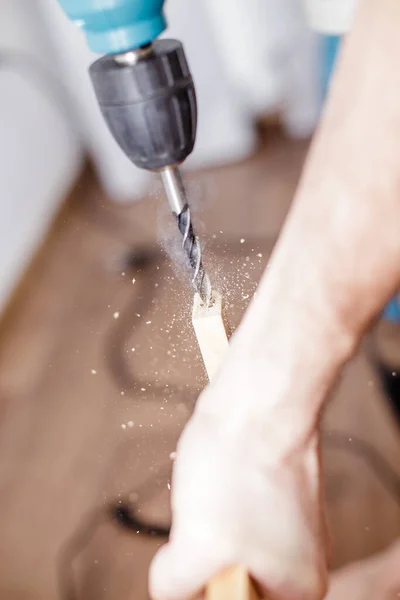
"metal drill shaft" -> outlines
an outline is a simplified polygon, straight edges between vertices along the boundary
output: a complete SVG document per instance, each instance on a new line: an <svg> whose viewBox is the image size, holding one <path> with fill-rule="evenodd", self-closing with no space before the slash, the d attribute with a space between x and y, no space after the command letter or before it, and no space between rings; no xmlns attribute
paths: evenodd
<svg viewBox="0 0 400 600"><path fill-rule="evenodd" d="M189 206L187 204L178 217L178 226L183 238L182 246L188 256L190 265L193 273L192 278L192 283L194 288L199 295L203 303L207 306L211 304L212 290L211 283L202 263L202 253L200 244L198 239L194 234L191 219Z"/></svg>
<svg viewBox="0 0 400 600"><path fill-rule="evenodd" d="M211 282L204 268L202 261L202 253L200 244L198 239L194 233L191 218L190 209L187 201L187 197L183 182L178 167L167 167L161 171L161 175L171 209L177 220L179 229L182 236L182 247L187 255L192 273L192 285L206 306L209 306L211 302L212 292Z"/></svg>

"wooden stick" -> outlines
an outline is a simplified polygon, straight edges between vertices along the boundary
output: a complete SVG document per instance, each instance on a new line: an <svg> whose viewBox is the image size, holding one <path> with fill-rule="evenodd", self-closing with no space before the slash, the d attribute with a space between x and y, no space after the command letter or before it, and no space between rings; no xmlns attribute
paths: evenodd
<svg viewBox="0 0 400 600"><path fill-rule="evenodd" d="M207 308L202 302L199 296L195 295L192 318L193 325L209 380L215 376L221 365L229 345L227 332L223 318L223 305L221 296L214 291L211 305ZM258 595L249 575L245 569L239 566L230 569L214 578L208 585L206 591L206 600L259 600L260 596Z"/></svg>
<svg viewBox="0 0 400 600"><path fill-rule="evenodd" d="M192 319L193 325L209 380L211 380L217 372L221 365L229 346L227 333L223 318L223 313L222 298L217 292L213 292L211 305L207 308L203 303L198 294L195 295L193 308Z"/></svg>
<svg viewBox="0 0 400 600"><path fill-rule="evenodd" d="M215 577L213 579L208 585L206 591L206 600L261 600L246 570L238 565L238 567L234 567Z"/></svg>

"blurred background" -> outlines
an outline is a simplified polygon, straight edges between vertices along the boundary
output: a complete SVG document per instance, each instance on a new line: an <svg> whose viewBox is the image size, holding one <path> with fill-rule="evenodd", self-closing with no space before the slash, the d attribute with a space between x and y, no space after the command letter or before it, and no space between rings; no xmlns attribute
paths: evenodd
<svg viewBox="0 0 400 600"><path fill-rule="evenodd" d="M96 57L88 51L83 34L65 18L56 0L4 0L0 4L0 551L0 599L146 599L148 563L168 533L170 476L175 443L206 380L190 323L191 293L177 259L179 240L158 177L138 170L125 157L111 137L100 114L86 70ZM168 0L168 36L183 40L197 87L199 106L199 129L195 151L184 166L196 227L206 247L205 259L213 280L227 300L229 322L234 330L251 299L292 200L310 140L321 113L334 38L322 38L309 29L299 0ZM387 546L400 532L400 443L393 385L399 361L396 323L379 322L339 384L324 420L324 468L329 515L335 544L334 567L367 556Z"/></svg>
<svg viewBox="0 0 400 600"><path fill-rule="evenodd" d="M1 84L3 109L1 113L2 149L1 197L7 199L1 221L1 238L10 245L0 260L0 301L3 305L27 258L81 171L86 158L90 157L102 186L112 200L119 203L129 203L141 197L152 181L148 174L132 166L109 134L99 110L86 69L97 57L89 52L84 35L68 21L56 0L15 1L1 3ZM196 82L200 108L199 129L196 150L186 166L194 168L238 162L251 154L257 145L255 119L281 110L285 128L291 135L307 137L315 126L320 95L317 90L315 36L308 30L299 3L293 0L253 0L250 9L245 2L207 1L188 3L183 0L173 0L167 3L168 35L184 41ZM228 13L230 27L224 27Z"/></svg>

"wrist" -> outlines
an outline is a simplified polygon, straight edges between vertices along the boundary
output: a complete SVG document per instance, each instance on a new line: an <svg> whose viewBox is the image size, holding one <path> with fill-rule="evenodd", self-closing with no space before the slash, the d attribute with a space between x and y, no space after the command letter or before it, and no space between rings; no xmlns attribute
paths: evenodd
<svg viewBox="0 0 400 600"><path fill-rule="evenodd" d="M312 388L304 384L304 378L293 381L291 376L277 369L266 358L266 363L246 361L237 362L233 356L210 386L205 390L198 402L195 413L195 418L203 419L211 425L219 435L226 435L234 439L238 445L243 444L244 449L251 447L260 449L266 459L274 463L315 443L318 430L320 410L325 395L322 386Z"/></svg>
<svg viewBox="0 0 400 600"><path fill-rule="evenodd" d="M327 321L325 314L319 316L313 302L306 303L307 309L301 310L302 303L296 307L290 302L272 302L274 310L268 308L267 294L261 289L257 301L253 303L243 323L233 338L227 358L218 376L199 400L198 412L212 416L219 428L245 439L257 439L257 443L263 443L268 453L275 451L282 454L290 453L314 440L319 424L319 417L323 403L340 369L352 352L353 344L350 338L333 319Z"/></svg>
<svg viewBox="0 0 400 600"><path fill-rule="evenodd" d="M198 401L193 419L212 429L215 435L223 439L230 439L236 447L243 448L244 453L252 456L258 463L273 465L286 463L292 456L302 454L317 447L319 436L319 412L316 408L317 402L308 409L300 409L301 402L299 397L294 393L281 389L276 380L262 385L254 371L246 368L241 370L239 377L231 378L227 385L224 373L207 388ZM268 368L263 373L268 376Z"/></svg>

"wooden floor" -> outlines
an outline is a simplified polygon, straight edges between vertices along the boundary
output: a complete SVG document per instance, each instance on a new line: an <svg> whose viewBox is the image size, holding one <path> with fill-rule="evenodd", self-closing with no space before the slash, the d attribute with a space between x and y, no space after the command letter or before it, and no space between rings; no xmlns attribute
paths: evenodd
<svg viewBox="0 0 400 600"><path fill-rule="evenodd" d="M104 197L91 173L87 173L55 228L2 324L0 343L0 599L13 600L145 600L148 564L160 540L122 528L112 517L112 507L119 502L134 502L141 518L168 526L170 454L205 380L190 323L191 296L181 268L170 260L179 256L175 227L159 188L149 197L129 208L114 207ZM400 533L400 490L395 471L400 462L400 436L382 397L374 371L362 352L348 368L326 414L324 429L324 466L329 514L335 546L335 566L381 549ZM197 228L205 242L207 262L214 280L228 299L229 317L234 327L239 321L255 288L292 198L306 149L304 144L284 141L278 133L270 133L258 155L240 165L199 174L188 179Z"/></svg>

